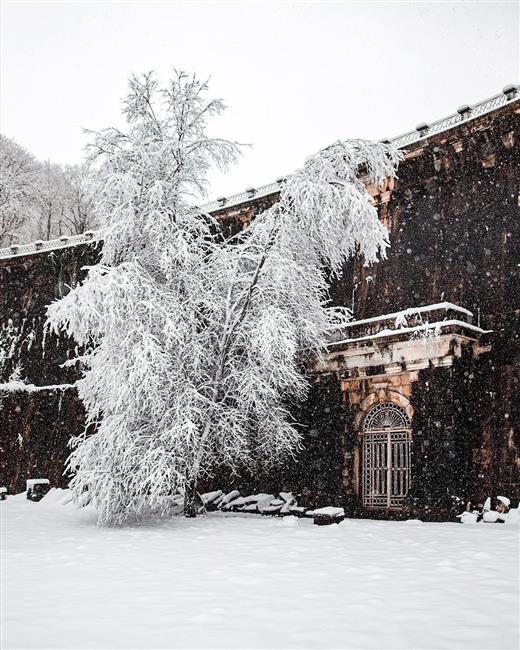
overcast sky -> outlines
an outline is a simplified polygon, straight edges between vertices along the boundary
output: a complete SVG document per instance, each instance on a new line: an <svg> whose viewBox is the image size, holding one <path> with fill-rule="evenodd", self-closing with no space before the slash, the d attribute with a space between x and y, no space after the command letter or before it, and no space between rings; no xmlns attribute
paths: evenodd
<svg viewBox="0 0 520 650"><path fill-rule="evenodd" d="M129 73L155 69L165 80L173 66L211 78L212 95L222 97L229 108L211 130L217 134L254 145L227 177L213 174L211 197L234 193L269 182L299 166L307 155L337 139L392 137L414 128L418 122L432 121L450 113L463 103L473 103L501 91L503 85L519 82L519 2L374 2L77 2L24 2L5 0L1 2L1 82L0 129L42 159L64 162L79 162L86 142L82 127L94 129L117 124Z"/></svg>

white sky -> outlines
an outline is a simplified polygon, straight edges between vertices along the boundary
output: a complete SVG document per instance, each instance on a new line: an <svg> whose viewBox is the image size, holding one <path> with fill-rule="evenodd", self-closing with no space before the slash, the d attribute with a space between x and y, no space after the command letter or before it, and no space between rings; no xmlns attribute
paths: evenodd
<svg viewBox="0 0 520 650"><path fill-rule="evenodd" d="M478 101L499 92L505 84L519 82L520 50L519 2L510 2L217 2L25 2L5 0L1 1L1 77L0 130L42 159L64 162L79 162L86 139L81 127L95 129L119 123L120 106L129 73L156 69L164 80L173 66L211 78L212 95L222 97L230 108L211 130L217 134L254 145L227 177L213 174L211 196L227 195L269 182L299 166L307 155L337 139L351 137L388 138L453 112L459 105Z"/></svg>

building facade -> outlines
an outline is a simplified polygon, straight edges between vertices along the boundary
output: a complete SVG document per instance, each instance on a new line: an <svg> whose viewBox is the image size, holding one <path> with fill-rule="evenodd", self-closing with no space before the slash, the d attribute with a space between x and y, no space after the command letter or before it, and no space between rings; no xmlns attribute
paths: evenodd
<svg viewBox="0 0 520 650"><path fill-rule="evenodd" d="M307 403L296 408L297 420L302 423L304 447L298 456L271 475L244 476L233 486L275 490L292 489L306 506L343 505L351 515L391 517L414 516L443 520L453 516L456 500L506 493L514 500L520 496L520 101L517 88L509 87L502 93L473 107L461 107L456 114L393 140L406 153L395 180L380 189L369 188L391 237L388 259L367 268L361 259L353 259L331 286L332 303L353 309L355 321L332 334L327 356L309 368L313 386ZM59 486L67 483L63 471L69 438L83 429L83 410L74 390L67 386L75 380L74 371L60 367L71 352L70 345L44 333L45 307L83 277L82 267L97 260L100 243L89 233L73 238L0 250L0 383L0 427L2 456L0 478L12 490L23 490L27 478L43 475ZM281 180L205 206L231 232L246 227L253 217L277 200ZM29 391L8 381L14 375L27 380Z"/></svg>

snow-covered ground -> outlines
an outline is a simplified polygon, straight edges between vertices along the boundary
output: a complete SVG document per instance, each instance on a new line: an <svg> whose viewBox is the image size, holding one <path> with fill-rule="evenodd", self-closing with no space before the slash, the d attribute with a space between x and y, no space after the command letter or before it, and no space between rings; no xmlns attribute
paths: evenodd
<svg viewBox="0 0 520 650"><path fill-rule="evenodd" d="M2 529L2 648L260 648L517 648L519 643L519 527L494 524L473 525L347 520L337 526L313 526L311 520L217 513L190 521L181 517L118 529L96 529L94 513L62 505L64 492L53 490L41 503L32 503L19 495L1 503Z"/></svg>

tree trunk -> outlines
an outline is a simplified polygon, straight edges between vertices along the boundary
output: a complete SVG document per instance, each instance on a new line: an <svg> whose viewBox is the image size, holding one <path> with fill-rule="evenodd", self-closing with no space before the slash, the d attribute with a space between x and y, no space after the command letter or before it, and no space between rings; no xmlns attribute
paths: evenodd
<svg viewBox="0 0 520 650"><path fill-rule="evenodd" d="M197 489L198 485L196 479L192 479L186 487L185 495L184 500L184 516L192 518L198 514L198 510L201 504Z"/></svg>

